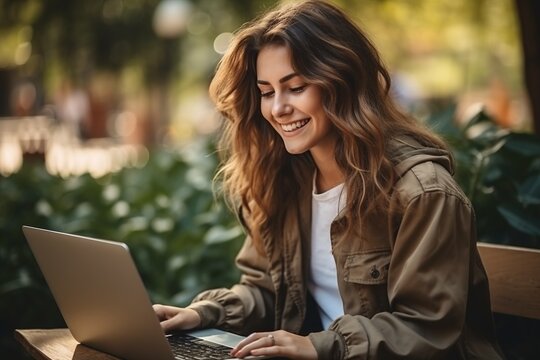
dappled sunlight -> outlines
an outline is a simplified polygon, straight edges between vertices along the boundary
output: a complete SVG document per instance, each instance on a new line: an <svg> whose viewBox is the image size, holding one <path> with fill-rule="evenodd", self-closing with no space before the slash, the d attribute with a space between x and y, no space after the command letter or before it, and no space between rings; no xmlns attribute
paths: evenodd
<svg viewBox="0 0 540 360"><path fill-rule="evenodd" d="M9 117L48 114L76 129L81 138L122 137L148 147L188 143L194 138L211 134L219 128L219 117L214 114L207 93L208 81L231 40L234 32L241 24L279 1L268 0L241 5L235 2L203 0L160 0L138 1L112 0L84 3L74 1L62 7L47 2L0 0L8 11L3 15L10 25L0 30L0 115ZM420 120L454 103L459 105L458 117L478 101L498 121L506 127L523 130L530 129L530 110L524 93L519 30L513 0L497 0L488 2L452 1L366 1L358 2L336 1L365 28L379 50L394 79L394 94L399 94L398 102ZM69 29L73 30L65 33L57 29ZM17 161L13 160L11 167L16 168Z"/></svg>
<svg viewBox="0 0 540 360"><path fill-rule="evenodd" d="M71 176L78 176L89 173L95 179L117 171L125 167L143 167L148 160L149 152L143 145L120 143L111 138L93 139L82 141L63 124L55 124L52 119L42 116L4 120L0 122L0 174L7 176L17 172L23 164L24 154L43 156L45 167L50 174L65 178Z"/></svg>

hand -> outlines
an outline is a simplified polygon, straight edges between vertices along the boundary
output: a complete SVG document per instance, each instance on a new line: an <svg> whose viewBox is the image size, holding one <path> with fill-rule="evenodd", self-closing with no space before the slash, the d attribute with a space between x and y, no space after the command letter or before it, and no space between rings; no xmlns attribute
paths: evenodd
<svg viewBox="0 0 540 360"><path fill-rule="evenodd" d="M249 355L258 356L267 356L286 357L291 359L306 360L317 360L318 356L314 347L309 338L297 335L282 330L270 332L253 333L236 345L231 352L232 356L242 358Z"/></svg>
<svg viewBox="0 0 540 360"><path fill-rule="evenodd" d="M153 308L160 322L162 328L165 333L169 333L173 330L187 330L192 329L200 325L201 321L199 314L195 311L191 309L180 308L178 307L155 304Z"/></svg>

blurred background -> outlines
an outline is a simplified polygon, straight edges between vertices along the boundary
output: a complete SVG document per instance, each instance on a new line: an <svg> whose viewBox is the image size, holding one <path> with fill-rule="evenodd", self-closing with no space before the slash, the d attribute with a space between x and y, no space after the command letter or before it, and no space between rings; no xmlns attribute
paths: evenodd
<svg viewBox="0 0 540 360"><path fill-rule="evenodd" d="M22 224L127 242L153 301L184 305L201 289L231 285L239 276L232 263L244 236L234 217L212 193L212 178L218 163L214 141L221 122L206 94L216 65L238 26L280 1L274 0L0 0L0 355L15 359L26 358L13 338L13 329L62 327L66 326L22 236ZM379 49L393 77L392 95L407 111L439 132L450 143L458 164L456 177L476 208L480 241L540 248L540 62L540 28L535 18L540 12L539 2L523 0L357 0L334 0L364 28ZM509 359L537 358L540 351L533 336L540 334L539 322L499 316L496 324Z"/></svg>

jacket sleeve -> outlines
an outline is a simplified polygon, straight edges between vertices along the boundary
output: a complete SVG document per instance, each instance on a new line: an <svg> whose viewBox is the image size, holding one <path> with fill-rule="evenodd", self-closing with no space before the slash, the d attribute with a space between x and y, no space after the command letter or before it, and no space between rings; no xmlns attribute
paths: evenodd
<svg viewBox="0 0 540 360"><path fill-rule="evenodd" d="M198 312L202 320L201 328L219 327L242 334L252 333L256 329L260 331L273 328L274 322L274 288L268 270L268 262L267 258L258 253L248 235L236 259L236 264L242 273L240 282L229 289L224 288L205 291L195 297L189 308Z"/></svg>
<svg viewBox="0 0 540 360"><path fill-rule="evenodd" d="M457 195L443 191L433 191L417 195L406 205L395 240L388 272L387 290L390 310L376 314L372 317L346 315L334 321L329 330L311 334L310 337L321 359L382 359L405 358L422 359L443 358L457 341L464 326L466 311L469 273L470 245L475 242L474 214L469 202Z"/></svg>

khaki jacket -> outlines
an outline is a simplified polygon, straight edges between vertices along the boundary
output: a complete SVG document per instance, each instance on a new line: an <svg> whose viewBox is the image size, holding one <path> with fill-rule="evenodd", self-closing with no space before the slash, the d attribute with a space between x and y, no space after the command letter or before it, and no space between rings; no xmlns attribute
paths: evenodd
<svg viewBox="0 0 540 360"><path fill-rule="evenodd" d="M337 269L337 278L345 315L335 320L327 330L308 334L321 360L332 359L499 359L503 358L495 340L486 275L476 248L475 218L471 205L451 176L452 171L447 153L438 149L423 148L412 139L393 141L393 151L396 171L399 176L392 199L406 205L403 212L387 221L387 214L362 219L353 237L345 239L342 219L338 216L331 225L331 241ZM296 209L289 209L284 233L283 246L276 247L270 239L265 239L266 256L258 255L248 236L237 258L237 265L242 273L241 282L230 289L209 290L199 295L190 306L200 314L203 327L217 326L241 333L278 329L300 333L306 317L311 213L311 186L306 186L303 202Z"/></svg>

